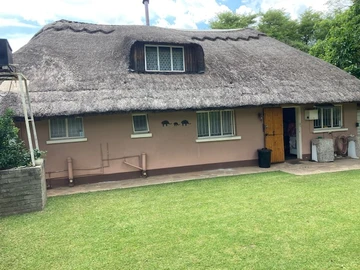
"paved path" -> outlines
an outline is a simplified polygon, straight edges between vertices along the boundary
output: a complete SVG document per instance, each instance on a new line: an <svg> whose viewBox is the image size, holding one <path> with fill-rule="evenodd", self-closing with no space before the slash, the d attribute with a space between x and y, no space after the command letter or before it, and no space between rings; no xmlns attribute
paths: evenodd
<svg viewBox="0 0 360 270"><path fill-rule="evenodd" d="M321 163L306 161L299 161L295 160L283 163L270 165L272 167L264 169L255 166L249 167L242 167L227 169L223 169L177 174L166 175L150 177L108 182L80 185L72 187L61 187L47 190L48 197L74 194L92 192L103 190L109 190L123 188L128 188L160 184L166 183L179 182L200 179L212 178L222 176L227 176L258 173L274 171L281 171L292 174L297 175L319 174L320 173L353 170L360 170L360 160L344 158L342 159L338 159L334 162L326 163Z"/></svg>

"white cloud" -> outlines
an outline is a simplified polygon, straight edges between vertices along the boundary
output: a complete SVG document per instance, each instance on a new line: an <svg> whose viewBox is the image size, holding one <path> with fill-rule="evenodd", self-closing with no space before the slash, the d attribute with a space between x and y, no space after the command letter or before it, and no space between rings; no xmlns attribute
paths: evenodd
<svg viewBox="0 0 360 270"><path fill-rule="evenodd" d="M169 0L163 0L159 1L152 1L149 6L150 10L150 14L154 17L155 16L159 17L158 22L155 24L159 26L164 26L163 20L170 16L176 18L174 24L167 24L167 27L182 28L192 29L197 28L196 24L201 22L208 23L209 20L215 17L217 13L230 10L227 6L222 4L218 4L215 0L175 0L177 1Z"/></svg>
<svg viewBox="0 0 360 270"><path fill-rule="evenodd" d="M236 8L236 13L239 14L252 14L257 13L250 7L248 7L244 5L240 6L237 10Z"/></svg>
<svg viewBox="0 0 360 270"><path fill-rule="evenodd" d="M143 24L145 20L144 6L141 0L104 0L100 1L96 0L17 0L15 7L12 1L4 1L1 6L0 13L0 27L14 26L27 28L32 27L32 23L42 26L50 22L61 19L65 19L79 21L106 24ZM218 13L231 10L226 5L232 1L242 3L236 11L241 14L254 12L265 11L271 8L278 9L284 8L293 18L297 18L302 11L307 7L311 7L315 10L325 11L328 7L326 5L327 0L217 0L151 0L149 6L151 23L163 27L182 28L195 29L198 23L207 23ZM9 39L13 48L17 48L30 39L31 35L18 35L11 37L4 37ZM26 23L21 21L26 19Z"/></svg>
<svg viewBox="0 0 360 270"><path fill-rule="evenodd" d="M55 0L51 1L47 0L18 0L15 7L11 1L4 1L0 10L0 18L10 18L0 20L0 25L7 26L15 26L30 27L30 25L21 21L33 22L38 25L42 26L50 22L63 19L104 24L143 24L145 20L144 6L141 0L104 0L100 1L92 0ZM223 4L219 4L214 0L151 0L149 6L150 14L150 18L155 25L166 27L195 29L198 23L202 22L206 23L218 13L229 10L227 6ZM7 36L11 45L15 51L29 40L32 35L26 35ZM165 19L172 17L175 19L171 23Z"/></svg>
<svg viewBox="0 0 360 270"><path fill-rule="evenodd" d="M325 4L329 1L327 0L254 0L250 1L242 1L243 5L238 8L243 10L247 8L251 9L256 12L265 12L270 9L284 9L293 19L297 19L304 9L310 7L317 11L327 11L329 7Z"/></svg>
<svg viewBox="0 0 360 270"><path fill-rule="evenodd" d="M4 18L0 18L0 27L18 27L33 28L37 28L38 26L25 23L21 22L17 19Z"/></svg>
<svg viewBox="0 0 360 270"><path fill-rule="evenodd" d="M20 48L26 44L33 36L32 34L13 34L5 37L8 41L11 47L13 52L17 51Z"/></svg>
<svg viewBox="0 0 360 270"><path fill-rule="evenodd" d="M52 1L46 0L18 0L15 9L13 4L9 1L4 2L0 11L0 16L13 17L20 18L38 23L40 25L44 25L49 22L61 19L77 20L81 21L108 24L143 24L144 20L144 7L141 0L122 0L118 1L108 0L97 1L93 0L56 0ZM157 18L160 22L170 15L176 18L175 22L172 26L179 28L196 28L196 23L203 22L207 22L219 12L229 10L227 6L223 4L219 4L214 0L152 0L149 6L150 14L150 18Z"/></svg>
<svg viewBox="0 0 360 270"><path fill-rule="evenodd" d="M18 0L15 9L13 3L9 1L4 2L0 12L0 16L4 15L7 17L19 17L29 21L34 21L41 25L45 24L52 21L64 18L97 23L103 23L142 24L141 20L143 16L144 12L142 1L126 1L124 0L120 1L104 0L100 1L90 0L64 0L60 1L36 0L31 1L25 0Z"/></svg>

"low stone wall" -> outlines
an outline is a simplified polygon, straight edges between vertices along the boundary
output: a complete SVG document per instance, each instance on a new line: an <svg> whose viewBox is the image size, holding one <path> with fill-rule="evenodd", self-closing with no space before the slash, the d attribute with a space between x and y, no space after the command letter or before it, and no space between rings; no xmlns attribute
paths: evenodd
<svg viewBox="0 0 360 270"><path fill-rule="evenodd" d="M26 167L0 171L0 216L5 216L15 214L37 211L41 211L45 207L46 201L46 184L44 166L43 160L39 166L33 167Z"/></svg>

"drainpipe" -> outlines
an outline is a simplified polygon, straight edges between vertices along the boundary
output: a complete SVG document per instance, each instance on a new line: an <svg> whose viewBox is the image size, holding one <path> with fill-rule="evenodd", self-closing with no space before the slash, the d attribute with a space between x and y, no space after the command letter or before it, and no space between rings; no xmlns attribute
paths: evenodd
<svg viewBox="0 0 360 270"><path fill-rule="evenodd" d="M149 26L150 25L149 20L149 11L148 7L149 3L149 0L144 0L142 1L145 6L145 14L146 22L146 26Z"/></svg>
<svg viewBox="0 0 360 270"><path fill-rule="evenodd" d="M67 158L68 175L69 186L72 187L74 186L73 169L73 165L72 158L70 157Z"/></svg>
<svg viewBox="0 0 360 270"><path fill-rule="evenodd" d="M142 163L141 161L142 167L142 175L143 177L147 177L147 164L146 153L142 153L141 156Z"/></svg>

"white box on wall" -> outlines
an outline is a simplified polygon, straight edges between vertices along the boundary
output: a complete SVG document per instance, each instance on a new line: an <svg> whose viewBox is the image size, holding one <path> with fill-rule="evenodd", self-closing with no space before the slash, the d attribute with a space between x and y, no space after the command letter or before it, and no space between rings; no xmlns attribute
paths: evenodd
<svg viewBox="0 0 360 270"><path fill-rule="evenodd" d="M305 110L305 120L318 120L318 110L314 109L315 110Z"/></svg>

